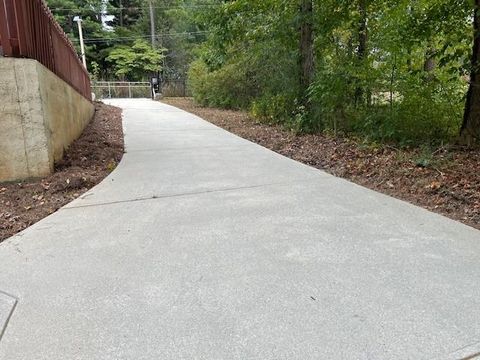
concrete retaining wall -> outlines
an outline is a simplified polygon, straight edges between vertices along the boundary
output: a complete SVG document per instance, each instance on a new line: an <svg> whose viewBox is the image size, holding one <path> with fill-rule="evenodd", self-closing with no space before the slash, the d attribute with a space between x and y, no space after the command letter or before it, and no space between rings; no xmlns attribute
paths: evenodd
<svg viewBox="0 0 480 360"><path fill-rule="evenodd" d="M1 57L0 63L0 181L9 181L46 176L53 171L54 162L62 158L64 150L80 135L93 116L94 106L66 83L35 60L27 59L5 58Z"/></svg>

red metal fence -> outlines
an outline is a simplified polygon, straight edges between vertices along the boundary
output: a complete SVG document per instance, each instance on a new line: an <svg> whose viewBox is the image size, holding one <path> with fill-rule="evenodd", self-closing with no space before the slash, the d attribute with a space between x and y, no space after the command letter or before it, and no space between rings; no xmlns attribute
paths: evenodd
<svg viewBox="0 0 480 360"><path fill-rule="evenodd" d="M88 73L81 63L73 46L53 16L43 0L0 0L0 45L3 56L14 57L22 57L34 59L38 61L69 84L87 99L91 100L91 87Z"/></svg>

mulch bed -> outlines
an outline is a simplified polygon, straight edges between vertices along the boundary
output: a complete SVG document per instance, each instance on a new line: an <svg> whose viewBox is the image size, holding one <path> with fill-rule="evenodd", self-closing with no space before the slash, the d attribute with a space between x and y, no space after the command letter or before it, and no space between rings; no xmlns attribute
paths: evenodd
<svg viewBox="0 0 480 360"><path fill-rule="evenodd" d="M63 159L55 165L55 171L52 175L42 179L20 182L0 183L0 242L56 211L100 182L115 168L121 159L124 151L123 133L120 109L97 102L95 106L96 110L94 117L81 136L66 151Z"/></svg>
<svg viewBox="0 0 480 360"><path fill-rule="evenodd" d="M167 98L162 101L197 115L212 123L240 136L300 162L310 165L369 188L409 202L459 221L476 228L480 230L480 152L476 150L469 150L451 147L439 148L435 152L426 154L421 148L399 149L386 145L381 146L362 143L360 139L322 134L297 135L279 126L259 123L251 119L247 112L223 110L199 107L189 98Z"/></svg>

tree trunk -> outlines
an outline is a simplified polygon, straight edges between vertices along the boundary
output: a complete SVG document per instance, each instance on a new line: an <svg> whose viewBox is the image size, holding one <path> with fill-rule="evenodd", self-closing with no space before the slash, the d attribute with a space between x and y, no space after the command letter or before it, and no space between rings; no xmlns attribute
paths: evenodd
<svg viewBox="0 0 480 360"><path fill-rule="evenodd" d="M364 61L367 54L367 36L368 38L367 29L367 7L366 0L359 0L358 4L360 16L358 32L358 44L357 57L361 65ZM355 104L364 103L364 90L361 86L357 86L355 93Z"/></svg>
<svg viewBox="0 0 480 360"><path fill-rule="evenodd" d="M436 51L435 49L429 46L426 51L425 53L424 68L424 72L428 73L432 73L435 69L436 67L436 63L435 59Z"/></svg>
<svg viewBox="0 0 480 360"><path fill-rule="evenodd" d="M300 66L300 90L304 105L308 108L310 103L308 100L307 91L313 81L314 73L313 31L313 0L301 0L300 13L301 20L300 33L300 60L299 58Z"/></svg>
<svg viewBox="0 0 480 360"><path fill-rule="evenodd" d="M119 0L119 26L122 27L123 27L124 24L123 23L124 18L122 17L124 16L123 13L123 5L122 0Z"/></svg>
<svg viewBox="0 0 480 360"><path fill-rule="evenodd" d="M431 82L435 79L435 75L434 72L436 67L436 63L435 59L436 51L433 47L429 45L426 50L425 53L423 68L424 72L424 78L423 78L425 82Z"/></svg>
<svg viewBox="0 0 480 360"><path fill-rule="evenodd" d="M359 0L359 10L360 16L358 36L359 45L358 48L358 58L361 60L365 59L367 48L367 7L366 0Z"/></svg>
<svg viewBox="0 0 480 360"><path fill-rule="evenodd" d="M473 52L472 50L470 84L467 94L463 122L460 134L460 142L465 145L471 146L475 143L479 143L480 137L480 69L479 65L480 55L480 15L479 11L480 4L480 0L475 0L475 6L473 23L474 33Z"/></svg>
<svg viewBox="0 0 480 360"><path fill-rule="evenodd" d="M409 73L411 73L413 71L412 60L412 47L413 47L410 42L408 42L407 53L407 68ZM409 4L407 8L407 13L409 18L410 17L414 16L415 12L414 10L415 10L411 3Z"/></svg>

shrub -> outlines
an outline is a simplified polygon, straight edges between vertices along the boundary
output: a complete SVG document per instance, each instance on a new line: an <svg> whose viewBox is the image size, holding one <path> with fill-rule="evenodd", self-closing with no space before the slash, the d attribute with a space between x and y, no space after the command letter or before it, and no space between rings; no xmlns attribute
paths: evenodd
<svg viewBox="0 0 480 360"><path fill-rule="evenodd" d="M191 65L188 76L189 80L189 86L194 95L195 101L204 106L239 109L248 107L252 98L248 90L248 85L245 73L238 65L234 64L226 65L217 70L209 71L207 66L202 60L197 60Z"/></svg>
<svg viewBox="0 0 480 360"><path fill-rule="evenodd" d="M260 98L253 101L251 108L251 113L253 117L263 122L270 123L285 123L291 120L293 113L292 108L292 104L291 100L288 95L284 94L278 94L276 95L265 95Z"/></svg>

